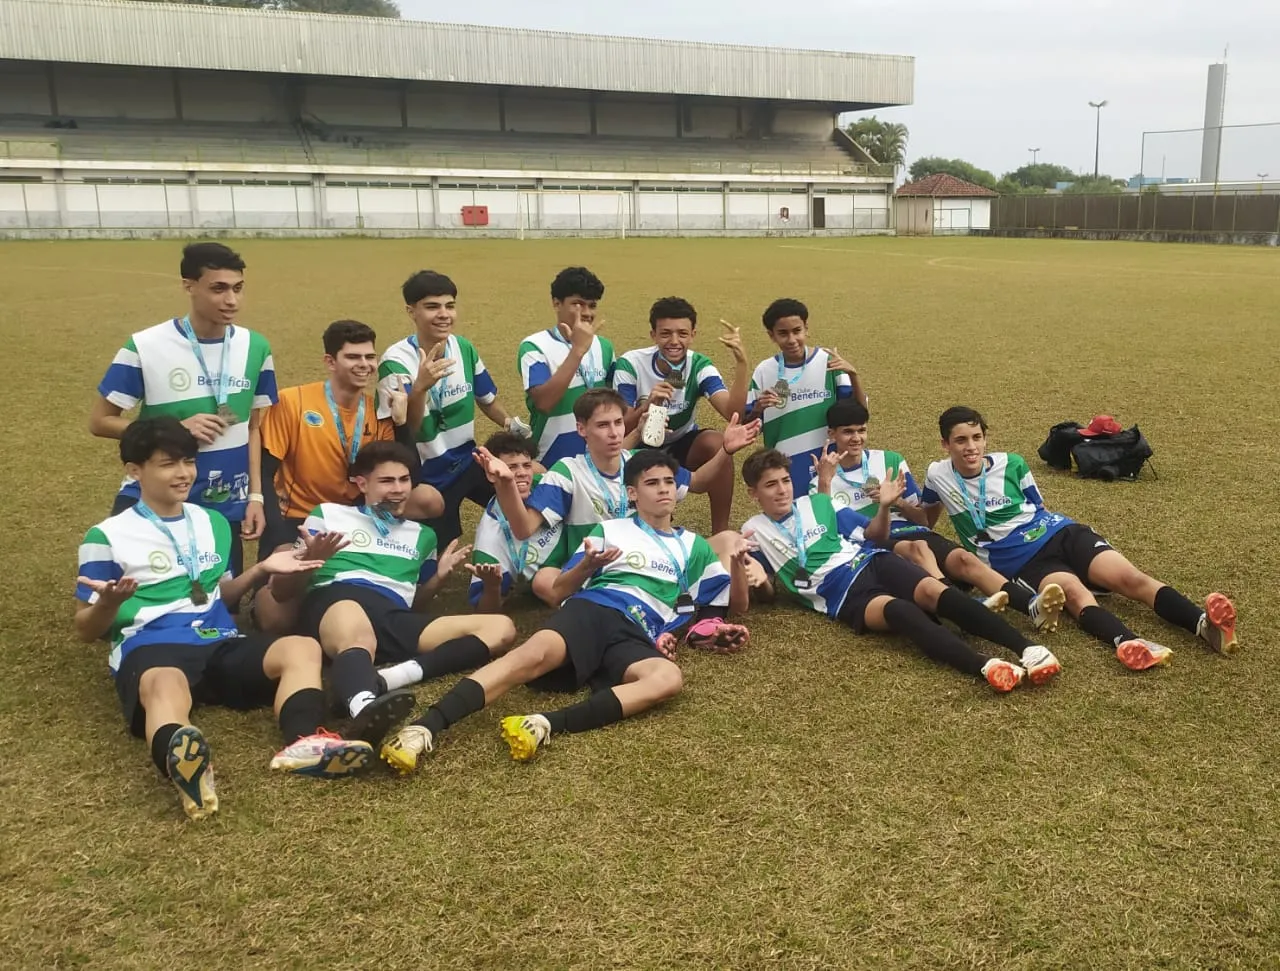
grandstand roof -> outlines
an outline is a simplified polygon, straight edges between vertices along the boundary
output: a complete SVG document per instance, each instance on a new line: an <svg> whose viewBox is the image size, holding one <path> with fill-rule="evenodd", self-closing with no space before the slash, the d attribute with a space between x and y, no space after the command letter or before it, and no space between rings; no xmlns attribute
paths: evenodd
<svg viewBox="0 0 1280 971"><path fill-rule="evenodd" d="M997 192L945 173L937 173L913 182L906 183L897 190L896 195L902 197L966 198L971 197L997 197Z"/></svg>
<svg viewBox="0 0 1280 971"><path fill-rule="evenodd" d="M407 80L511 86L818 102L846 110L911 104L915 63L912 57L710 44L330 15L110 0L0 0L0 58L61 62Z"/></svg>

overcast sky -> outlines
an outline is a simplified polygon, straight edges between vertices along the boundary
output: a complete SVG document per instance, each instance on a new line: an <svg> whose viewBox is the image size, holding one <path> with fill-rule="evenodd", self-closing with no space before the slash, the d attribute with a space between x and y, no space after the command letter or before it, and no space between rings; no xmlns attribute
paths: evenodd
<svg viewBox="0 0 1280 971"><path fill-rule="evenodd" d="M426 0L398 0L405 17L526 28L911 55L916 58L915 104L878 114L909 125L908 160L931 154L964 158L1000 175L1031 160L1027 148L1040 147L1039 159L1092 171L1095 116L1087 101L1109 100L1102 112L1101 170L1124 178L1139 171L1141 132L1202 126L1207 67L1230 45L1226 123L1280 122L1280 0L1141 0L1081 0L1073 4L1050 4L1035 0L879 0L644 0L624 3L605 0L473 0L460 7ZM1280 178L1280 129L1231 135L1224 143L1223 177L1253 178L1261 170ZM1198 174L1199 136L1149 137L1145 172L1158 174L1163 160L1169 176Z"/></svg>

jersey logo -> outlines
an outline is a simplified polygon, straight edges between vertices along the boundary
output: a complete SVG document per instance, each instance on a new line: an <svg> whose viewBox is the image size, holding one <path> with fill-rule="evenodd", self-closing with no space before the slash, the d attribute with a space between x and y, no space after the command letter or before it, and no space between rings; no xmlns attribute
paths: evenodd
<svg viewBox="0 0 1280 971"><path fill-rule="evenodd" d="M648 561L647 557L640 551L630 551L623 558L625 565L630 569L638 571L643 569L646 565Z"/></svg>
<svg viewBox="0 0 1280 971"><path fill-rule="evenodd" d="M218 639L221 635L221 631L217 628L209 628L197 627L195 630L199 638L209 640Z"/></svg>
<svg viewBox="0 0 1280 971"><path fill-rule="evenodd" d="M371 543L371 537L369 533L362 529L356 529L350 535L350 539L352 547L367 548Z"/></svg>
<svg viewBox="0 0 1280 971"><path fill-rule="evenodd" d="M1047 531L1047 526L1044 522L1026 531L1023 535L1023 540L1027 543L1034 542L1042 538Z"/></svg>
<svg viewBox="0 0 1280 971"><path fill-rule="evenodd" d="M160 574L169 572L172 568L172 562L168 554L159 550L155 550L150 553L148 559L148 564L152 572Z"/></svg>
<svg viewBox="0 0 1280 971"><path fill-rule="evenodd" d="M190 389L191 385L191 373L184 368L176 367L169 372L168 378L168 382L171 389L176 392L184 392Z"/></svg>
<svg viewBox="0 0 1280 971"><path fill-rule="evenodd" d="M308 410L303 413L302 417L305 424L312 427L320 427L324 424L323 416L316 411Z"/></svg>

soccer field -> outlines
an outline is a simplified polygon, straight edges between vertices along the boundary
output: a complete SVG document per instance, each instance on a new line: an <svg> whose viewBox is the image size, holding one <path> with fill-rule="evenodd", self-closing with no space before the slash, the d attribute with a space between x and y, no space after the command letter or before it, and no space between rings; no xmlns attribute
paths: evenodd
<svg viewBox="0 0 1280 971"><path fill-rule="evenodd" d="M80 645L70 627L77 542L108 511L120 475L114 444L90 437L86 421L100 375L128 333L184 311L176 242L0 242L0 339L12 367L3 400L15 424L4 446L3 485L14 518L5 533L0 702L0 968L469 968L1272 967L1280 951L1280 821L1275 530L1280 432L1280 254L1266 249L1057 241L792 238L784 240L245 240L233 244L248 261L244 323L270 338L281 387L321 376L320 332L330 320L352 316L374 326L383 347L409 331L398 286L416 268L446 271L461 287L459 329L476 342L507 404L523 410L514 355L521 337L550 323L548 282L562 266L584 262L606 282L603 330L620 352L647 343L647 306L668 293L688 297L703 315L698 346L727 370L718 317L742 324L752 365L771 351L759 314L778 295L807 301L813 342L835 347L858 367L872 402L871 446L900 450L919 473L939 452L936 416L952 403L979 407L991 425L991 448L1024 453L1051 508L1092 524L1140 566L1197 599L1222 589L1240 608L1242 653L1224 659L1134 604L1109 604L1131 627L1176 650L1170 667L1136 675L1067 622L1046 641L1065 669L1050 686L1000 695L883 638L864 638L791 606L752 611L753 645L740 657L683 656L686 690L664 709L595 733L560 737L530 766L512 763L496 731L500 717L547 706L523 688L453 730L413 779L382 772L329 784L267 772L279 736L270 713L197 712L214 752L222 811L213 822L190 824L121 720L102 645ZM1140 425L1154 447L1157 477L1110 485L1049 471L1034 455L1051 424L1100 412ZM706 499L690 497L677 519L706 529ZM466 609L460 576L443 594L441 608ZM543 615L526 602L512 609L523 633ZM739 480L735 523L750 514ZM446 683L418 687L423 702L440 695Z"/></svg>

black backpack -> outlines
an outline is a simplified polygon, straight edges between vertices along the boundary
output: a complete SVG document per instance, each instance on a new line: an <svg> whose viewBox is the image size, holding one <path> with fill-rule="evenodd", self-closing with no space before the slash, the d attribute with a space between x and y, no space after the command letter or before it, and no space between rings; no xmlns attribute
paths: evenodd
<svg viewBox="0 0 1280 971"><path fill-rule="evenodd" d="M1053 468L1069 471L1074 458L1079 477L1113 481L1120 479L1134 481L1143 467L1153 457L1153 450L1136 425L1111 435L1085 436L1081 434L1082 426L1075 422L1063 422L1054 426L1038 451L1039 456Z"/></svg>

